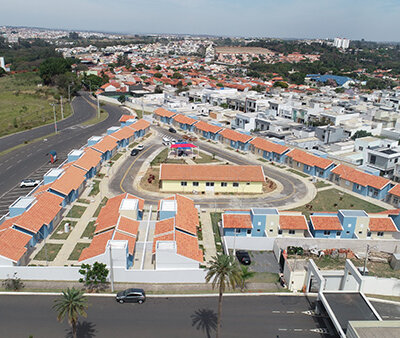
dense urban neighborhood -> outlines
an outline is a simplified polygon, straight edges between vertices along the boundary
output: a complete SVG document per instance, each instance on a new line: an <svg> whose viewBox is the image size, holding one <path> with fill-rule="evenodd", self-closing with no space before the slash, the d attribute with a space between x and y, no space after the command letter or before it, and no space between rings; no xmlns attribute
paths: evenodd
<svg viewBox="0 0 400 338"><path fill-rule="evenodd" d="M62 325L54 321L68 319L72 336L97 337L92 323L96 323L99 337L110 337L117 328L110 318L121 317L121 336L132 336L132 321L118 303L135 302L132 315L142 322L137 335L182 337L193 336L259 337L400 337L400 124L400 51L398 43L381 43L337 37L333 39L278 39L159 34L136 35L4 26L0 30L0 179L0 281L1 336L61 336ZM38 311L37 317L25 316L32 331L23 326L10 333L19 312ZM75 317L66 314L64 306L71 306L71 299L79 299ZM45 322L52 307L58 312L53 321ZM87 311L92 322L77 319ZM161 327L154 327L154 320L160 319Z"/></svg>

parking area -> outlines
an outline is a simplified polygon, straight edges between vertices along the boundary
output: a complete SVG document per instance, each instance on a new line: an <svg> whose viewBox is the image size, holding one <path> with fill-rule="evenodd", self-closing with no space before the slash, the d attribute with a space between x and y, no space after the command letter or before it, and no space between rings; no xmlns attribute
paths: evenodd
<svg viewBox="0 0 400 338"><path fill-rule="evenodd" d="M277 261L272 251L249 251L252 263L251 264L251 270L255 272L262 272L279 273L279 266Z"/></svg>

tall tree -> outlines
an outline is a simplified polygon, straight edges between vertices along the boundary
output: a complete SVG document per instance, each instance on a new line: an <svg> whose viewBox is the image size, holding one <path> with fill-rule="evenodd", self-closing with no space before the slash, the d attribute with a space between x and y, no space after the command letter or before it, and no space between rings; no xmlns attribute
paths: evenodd
<svg viewBox="0 0 400 338"><path fill-rule="evenodd" d="M240 285L241 279L241 272L235 259L234 256L220 254L212 258L207 269L207 273L205 278L207 283L211 282L213 288L218 287L219 291L218 314L217 320L216 337L219 338L220 334L221 322L222 306L223 294L227 287L234 288L238 285Z"/></svg>
<svg viewBox="0 0 400 338"><path fill-rule="evenodd" d="M240 285L242 293L247 286L247 281L252 278L255 274L255 272L254 271L250 271L249 267L244 265L242 266L241 267L241 285Z"/></svg>
<svg viewBox="0 0 400 338"><path fill-rule="evenodd" d="M57 313L57 320L61 322L67 317L67 319L72 329L72 337L75 338L77 337L76 327L78 320L78 316L87 317L86 309L88 308L87 299L83 294L83 291L73 288L68 288L62 292L61 296L55 300L53 307Z"/></svg>

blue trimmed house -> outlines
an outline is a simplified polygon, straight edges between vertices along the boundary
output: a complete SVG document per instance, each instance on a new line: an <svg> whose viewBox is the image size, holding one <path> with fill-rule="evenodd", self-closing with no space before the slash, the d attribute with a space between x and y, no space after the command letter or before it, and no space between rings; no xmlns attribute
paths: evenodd
<svg viewBox="0 0 400 338"><path fill-rule="evenodd" d="M204 122L205 121L200 121L194 125L194 132L201 137L203 137L208 140L218 141L219 139L219 134L223 129L222 127Z"/></svg>
<svg viewBox="0 0 400 338"><path fill-rule="evenodd" d="M263 139L259 137L255 137L250 143L250 150L252 153L260 156L267 160L279 163L285 163L286 154L290 150L288 147Z"/></svg>

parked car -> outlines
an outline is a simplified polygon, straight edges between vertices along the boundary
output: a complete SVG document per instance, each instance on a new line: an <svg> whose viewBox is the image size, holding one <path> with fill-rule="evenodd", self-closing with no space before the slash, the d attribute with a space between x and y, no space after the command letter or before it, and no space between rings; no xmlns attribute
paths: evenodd
<svg viewBox="0 0 400 338"><path fill-rule="evenodd" d="M138 147L137 145L135 149L140 150L138 151L142 151L144 148L144 146L143 145L138 145Z"/></svg>
<svg viewBox="0 0 400 338"><path fill-rule="evenodd" d="M136 156L139 152L139 150L137 149L133 149L131 152L131 156Z"/></svg>
<svg viewBox="0 0 400 338"><path fill-rule="evenodd" d="M20 186L21 188L26 187L34 187L40 183L40 180L30 179L25 179L21 181Z"/></svg>
<svg viewBox="0 0 400 338"><path fill-rule="evenodd" d="M176 133L176 130L173 128L171 127L167 130L172 133Z"/></svg>
<svg viewBox="0 0 400 338"><path fill-rule="evenodd" d="M168 141L164 141L161 143L165 146L170 146L171 143Z"/></svg>
<svg viewBox="0 0 400 338"><path fill-rule="evenodd" d="M145 302L146 298L146 297L145 293L143 289L133 288L131 288L117 293L116 297L116 301L122 304L126 302L137 303L141 304Z"/></svg>
<svg viewBox="0 0 400 338"><path fill-rule="evenodd" d="M237 251L236 252L236 256L240 263L244 265L249 265L251 264L251 260L248 252L247 251L239 250Z"/></svg>

